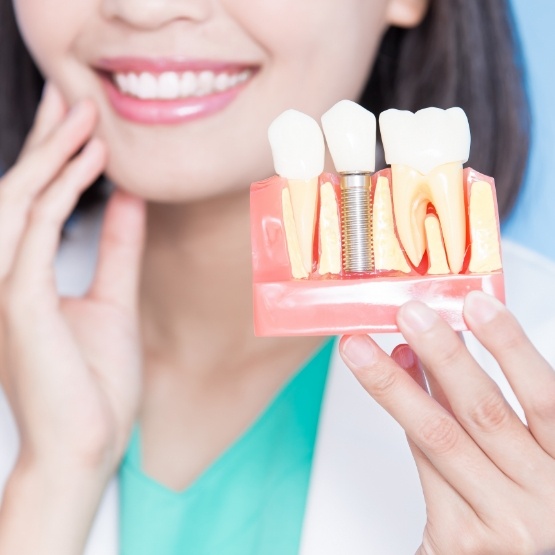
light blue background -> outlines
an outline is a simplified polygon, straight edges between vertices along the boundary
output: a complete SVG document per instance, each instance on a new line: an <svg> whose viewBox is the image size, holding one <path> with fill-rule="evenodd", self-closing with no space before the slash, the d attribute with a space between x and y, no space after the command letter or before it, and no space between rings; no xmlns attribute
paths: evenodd
<svg viewBox="0 0 555 555"><path fill-rule="evenodd" d="M532 141L532 151L524 187L514 210L504 226L503 231L506 236L555 260L555 26L555 0L512 0L515 16L521 39L526 63L528 90L531 103L533 120Z"/></svg>

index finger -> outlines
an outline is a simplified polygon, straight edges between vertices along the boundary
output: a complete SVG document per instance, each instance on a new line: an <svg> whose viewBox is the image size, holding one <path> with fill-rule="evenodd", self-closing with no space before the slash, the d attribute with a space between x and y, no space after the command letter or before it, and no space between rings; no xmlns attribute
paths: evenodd
<svg viewBox="0 0 555 555"><path fill-rule="evenodd" d="M475 292L468 295L465 302L464 311L465 320L477 338L496 359L525 412L527 423L531 432L545 451L555 458L555 371L533 345L516 319L503 304L496 299L484 293Z"/></svg>
<svg viewBox="0 0 555 555"><path fill-rule="evenodd" d="M39 144L43 142L63 119L67 111L67 106L59 90L53 82L47 81L44 87L42 95L34 120L33 126L27 137L18 159L20 159Z"/></svg>

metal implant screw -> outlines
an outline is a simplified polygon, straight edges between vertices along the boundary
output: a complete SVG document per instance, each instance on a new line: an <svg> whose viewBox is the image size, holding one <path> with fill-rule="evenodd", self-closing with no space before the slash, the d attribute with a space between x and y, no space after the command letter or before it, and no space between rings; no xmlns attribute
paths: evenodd
<svg viewBox="0 0 555 555"><path fill-rule="evenodd" d="M353 273L374 271L374 259L372 243L371 176L367 173L341 174L341 208L342 224L341 228L343 255L343 265L344 271Z"/></svg>

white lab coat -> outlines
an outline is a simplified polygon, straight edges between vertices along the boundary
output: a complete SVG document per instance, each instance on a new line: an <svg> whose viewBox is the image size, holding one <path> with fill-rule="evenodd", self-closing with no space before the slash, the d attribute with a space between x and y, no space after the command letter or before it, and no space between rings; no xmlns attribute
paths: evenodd
<svg viewBox="0 0 555 555"><path fill-rule="evenodd" d="M323 405L300 551L300 555L402 555L414 553L420 541L425 521L425 508L416 470L402 430L363 390L335 352L333 359ZM544 356L555 366L555 264L515 244L503 243L508 303ZM59 287L63 293L80 293L86 288L94 265L94 238L98 231L98 218L91 218L72 229L60 253L58 264ZM118 499L117 482L115 478L107 489L90 536L85 555L116 555L118 547ZM0 492L16 458L18 441L14 422L4 396L0 390ZM515 405L515 399L491 356L471 337L467 337L467 343L478 360L501 385L510 401ZM378 337L379 342L389 351L403 339L397 333Z"/></svg>

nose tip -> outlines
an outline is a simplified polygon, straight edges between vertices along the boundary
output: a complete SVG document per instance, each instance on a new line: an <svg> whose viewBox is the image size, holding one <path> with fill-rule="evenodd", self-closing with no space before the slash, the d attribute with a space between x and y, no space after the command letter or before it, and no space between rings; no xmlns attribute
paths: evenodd
<svg viewBox="0 0 555 555"><path fill-rule="evenodd" d="M175 20L189 20L199 22L206 20L210 13L210 0L103 0L102 5L103 16L109 19L117 19L133 27L141 29L155 29Z"/></svg>

